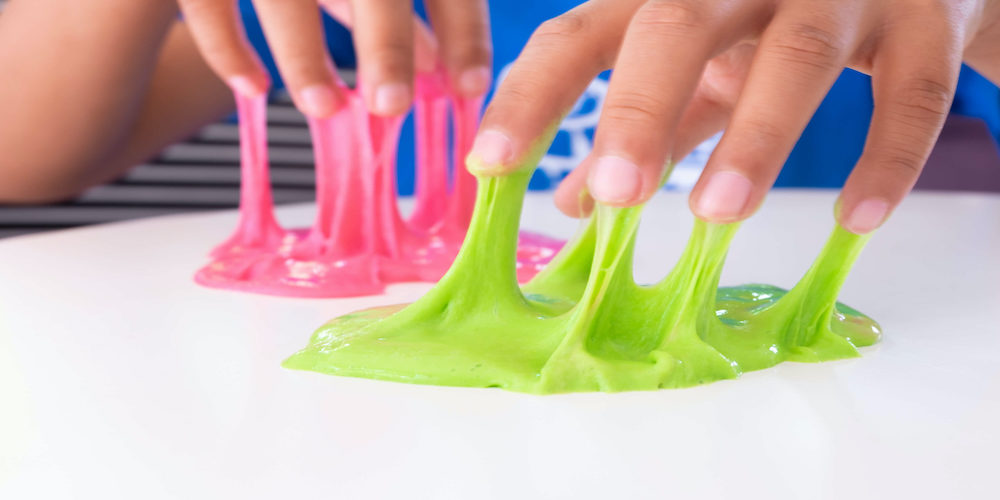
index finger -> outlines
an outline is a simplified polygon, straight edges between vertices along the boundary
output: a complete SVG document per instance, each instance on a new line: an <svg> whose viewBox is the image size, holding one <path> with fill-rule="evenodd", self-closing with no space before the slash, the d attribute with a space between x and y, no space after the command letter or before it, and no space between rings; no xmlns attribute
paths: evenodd
<svg viewBox="0 0 1000 500"><path fill-rule="evenodd" d="M468 169L478 175L503 175L516 169L520 160L530 151L537 139L571 107L593 78L612 65L625 28L634 11L642 2L638 0L598 0L587 3L544 23L537 29L501 84L485 113L478 135L468 158Z"/></svg>

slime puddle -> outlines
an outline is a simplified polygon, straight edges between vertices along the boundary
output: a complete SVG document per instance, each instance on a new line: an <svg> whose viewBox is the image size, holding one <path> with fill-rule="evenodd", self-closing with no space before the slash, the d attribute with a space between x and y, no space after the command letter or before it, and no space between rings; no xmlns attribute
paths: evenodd
<svg viewBox="0 0 1000 500"><path fill-rule="evenodd" d="M398 210L395 178L396 149L404 117L379 117L368 113L359 93L344 88L349 104L331 118L309 120L316 165L316 217L311 228L286 230L275 219L268 170L266 127L266 96L246 97L235 92L239 121L241 161L241 187L239 221L235 233L211 252L211 262L196 273L195 280L205 286L276 295L307 297L346 297L381 293L389 282L436 281L446 272L459 250L471 218L476 195L476 179L457 163L469 152L477 125L482 99L465 99L447 94L442 74L418 76L415 101L416 157L416 190L413 212L405 219ZM519 281L528 281L550 261L564 242L543 235L521 232L516 268ZM452 123L454 168L449 168L449 113Z"/></svg>
<svg viewBox="0 0 1000 500"><path fill-rule="evenodd" d="M716 225L697 220L681 259L659 283L641 287L633 281L633 251L641 208L598 207L587 226L535 278L522 287L518 285L516 262L518 221L531 167L506 177L480 179L474 216L465 242L451 269L431 291L414 303L365 310L337 318L315 332L308 346L285 361L285 367L339 375L452 386L491 387L534 393L641 390L689 386L739 376L742 372L766 368L784 361L822 361L859 356L857 348L878 342L881 332L876 322L835 300L845 278L867 239L836 226L824 248L801 280L789 291L767 285L718 288L719 276L737 224ZM525 164L535 165L548 141L542 141Z"/></svg>

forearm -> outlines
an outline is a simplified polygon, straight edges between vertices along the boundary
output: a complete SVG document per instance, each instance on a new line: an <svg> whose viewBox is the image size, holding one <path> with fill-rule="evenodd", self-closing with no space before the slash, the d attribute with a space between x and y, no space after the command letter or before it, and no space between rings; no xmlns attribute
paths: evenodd
<svg viewBox="0 0 1000 500"><path fill-rule="evenodd" d="M218 120L236 110L230 89L214 74L201 57L184 23L176 22L168 35L141 102L127 131L124 142L120 144L98 164L87 170L89 185L108 181L120 175L127 169L147 160L169 145L185 138L205 124Z"/></svg>
<svg viewBox="0 0 1000 500"><path fill-rule="evenodd" d="M16 0L7 5L0 17L0 107L3 114L0 127L0 201L26 201L72 195L74 191L96 179L95 170L127 143L144 102L162 43L176 15L176 6L170 0L96 0L69 2L58 0Z"/></svg>

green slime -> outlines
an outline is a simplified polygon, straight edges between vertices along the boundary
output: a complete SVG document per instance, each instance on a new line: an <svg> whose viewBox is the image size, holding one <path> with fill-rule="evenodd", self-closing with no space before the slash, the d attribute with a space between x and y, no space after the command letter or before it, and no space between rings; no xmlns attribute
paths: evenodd
<svg viewBox="0 0 1000 500"><path fill-rule="evenodd" d="M789 291L768 285L717 288L728 247L739 224L711 224L698 219L680 260L663 280L651 286L638 286L633 279L633 254L641 207L621 208L598 206L588 224L539 275L521 289L516 281L515 256L522 204L531 172L550 141L541 141L520 170L506 177L480 178L473 219L465 241L451 268L436 286L414 304L372 308L336 318L315 332L308 346L284 362L285 367L338 375L447 386L493 387L538 394L583 391L619 391L685 387L739 376L742 372L766 368L784 361L816 362L859 356L857 348L878 342L881 328L862 313L836 302L837 293L868 237L856 235L836 226L823 249L803 278Z"/></svg>

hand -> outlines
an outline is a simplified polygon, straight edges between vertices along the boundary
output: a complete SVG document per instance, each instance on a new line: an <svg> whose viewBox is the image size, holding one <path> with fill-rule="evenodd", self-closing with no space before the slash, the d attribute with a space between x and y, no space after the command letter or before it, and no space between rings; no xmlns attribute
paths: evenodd
<svg viewBox="0 0 1000 500"><path fill-rule="evenodd" d="M807 123L844 66L873 75L875 110L864 151L838 201L837 220L851 232L868 233L878 227L912 187L929 154L949 110L963 57L994 81L1000 81L1000 0L593 0L539 27L498 91L483 120L472 154L483 175L509 172L538 136L570 107L591 80L602 71L615 67L590 156L562 183L555 199L562 210L574 216L589 210L590 196L606 205L629 206L645 202L659 187L668 164L684 157L700 142L727 128L690 197L691 210L700 218L715 222L733 222L749 217L759 206Z"/></svg>
<svg viewBox="0 0 1000 500"><path fill-rule="evenodd" d="M448 73L451 86L459 95L474 96L485 94L492 80L490 68L491 51L487 8L484 0L427 0L426 4L435 32L414 15L411 0L254 0L262 26L283 77L298 108L309 116L328 117L343 105L344 97L324 42L318 7L322 7L339 21L353 30L363 85L362 92L370 109L380 115L397 115L407 112L412 101L414 71L433 72L441 59ZM235 0L179 0L184 15L204 57L217 74L239 92L249 95L264 93L269 85L268 76L243 32Z"/></svg>

